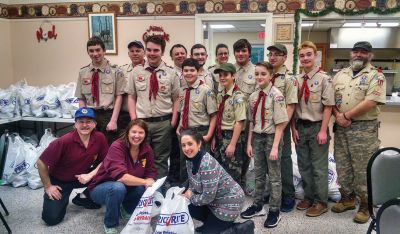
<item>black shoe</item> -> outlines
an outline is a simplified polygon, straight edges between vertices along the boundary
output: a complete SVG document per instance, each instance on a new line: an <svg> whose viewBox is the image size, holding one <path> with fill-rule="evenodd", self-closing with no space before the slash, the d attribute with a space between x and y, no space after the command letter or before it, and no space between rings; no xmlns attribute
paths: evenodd
<svg viewBox="0 0 400 234"><path fill-rule="evenodd" d="M253 221L252 220L248 220L242 223L236 223L231 227L219 233L222 234L239 234L237 233L244 234L254 234L255 225Z"/></svg>
<svg viewBox="0 0 400 234"><path fill-rule="evenodd" d="M76 197L72 199L72 203L78 206L82 206L87 209L100 209L101 207L102 206L94 202L89 198L88 197L84 198L82 198L80 197L80 193L79 193L75 196Z"/></svg>
<svg viewBox="0 0 400 234"><path fill-rule="evenodd" d="M280 220L281 219L279 210L277 211L269 211L266 221L264 223L264 227L269 228L273 228L277 226Z"/></svg>
<svg viewBox="0 0 400 234"><path fill-rule="evenodd" d="M283 198L282 201L280 210L283 212L289 212L293 210L295 205L296 204L295 199L287 198Z"/></svg>
<svg viewBox="0 0 400 234"><path fill-rule="evenodd" d="M204 229L204 225L200 226L195 228L195 232L199 232L202 233Z"/></svg>
<svg viewBox="0 0 400 234"><path fill-rule="evenodd" d="M241 217L245 219L249 219L256 216L263 216L267 213L266 212L263 208L263 206L259 206L255 204L254 204L249 207L243 212L241 213Z"/></svg>

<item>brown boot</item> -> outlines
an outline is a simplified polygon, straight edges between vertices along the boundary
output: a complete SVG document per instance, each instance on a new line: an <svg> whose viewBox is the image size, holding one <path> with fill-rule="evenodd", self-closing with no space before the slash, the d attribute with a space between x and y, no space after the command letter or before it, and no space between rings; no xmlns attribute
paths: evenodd
<svg viewBox="0 0 400 234"><path fill-rule="evenodd" d="M362 197L361 198L359 209L357 213L354 217L353 220L354 222L362 224L368 222L370 215L368 209L368 201L366 196Z"/></svg>
<svg viewBox="0 0 400 234"><path fill-rule="evenodd" d="M299 210L305 210L311 207L312 206L312 202L310 200L306 199L303 200L297 204L296 208Z"/></svg>
<svg viewBox="0 0 400 234"><path fill-rule="evenodd" d="M306 211L306 215L310 217L316 217L321 215L326 212L327 212L327 205L326 203L318 202L314 202L314 203L311 208L310 208Z"/></svg>
<svg viewBox="0 0 400 234"><path fill-rule="evenodd" d="M340 201L333 206L332 205L331 211L336 213L340 213L344 212L348 210L354 210L355 208L356 200L354 192L353 192L349 194L346 193L342 190L340 190L341 194L342 197Z"/></svg>

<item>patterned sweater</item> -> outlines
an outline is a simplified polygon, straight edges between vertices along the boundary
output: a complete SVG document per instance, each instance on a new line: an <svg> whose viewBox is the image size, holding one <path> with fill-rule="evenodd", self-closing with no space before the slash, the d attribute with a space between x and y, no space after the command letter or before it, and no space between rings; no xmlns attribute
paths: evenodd
<svg viewBox="0 0 400 234"><path fill-rule="evenodd" d="M241 211L245 198L244 192L241 188L214 158L207 152L203 157L201 161L199 170L197 174L193 176L192 171L193 163L190 161L186 161L188 176L189 174L189 188L193 190L193 195L190 200L193 205L198 206L207 205L210 210L212 211L215 216L224 221L234 221L239 215Z"/></svg>

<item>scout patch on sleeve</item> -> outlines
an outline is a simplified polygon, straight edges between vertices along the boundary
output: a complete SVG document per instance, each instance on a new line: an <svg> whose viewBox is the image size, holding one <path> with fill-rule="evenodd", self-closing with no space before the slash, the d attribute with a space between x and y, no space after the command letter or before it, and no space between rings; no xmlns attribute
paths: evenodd
<svg viewBox="0 0 400 234"><path fill-rule="evenodd" d="M333 80L331 76L329 76L327 80L329 83L332 83Z"/></svg>
<svg viewBox="0 0 400 234"><path fill-rule="evenodd" d="M375 79L377 79L377 82L379 86L383 86L383 85L385 81L385 79L383 75L381 74L377 74L379 75L375 76Z"/></svg>
<svg viewBox="0 0 400 234"><path fill-rule="evenodd" d="M210 91L207 91L207 96L213 98L211 99L215 99L216 98L214 92L212 90L208 90Z"/></svg>
<svg viewBox="0 0 400 234"><path fill-rule="evenodd" d="M240 104L244 102L244 98L243 97L239 97L234 100L234 104Z"/></svg>
<svg viewBox="0 0 400 234"><path fill-rule="evenodd" d="M82 83L83 85L87 85L91 83L91 78L89 77L87 78L82 78Z"/></svg>
<svg viewBox="0 0 400 234"><path fill-rule="evenodd" d="M378 96L382 95L381 94L381 86L377 86L374 88L373 95Z"/></svg>
<svg viewBox="0 0 400 234"><path fill-rule="evenodd" d="M278 96L276 96L275 99L276 102L283 102L284 100L284 96L280 95Z"/></svg>

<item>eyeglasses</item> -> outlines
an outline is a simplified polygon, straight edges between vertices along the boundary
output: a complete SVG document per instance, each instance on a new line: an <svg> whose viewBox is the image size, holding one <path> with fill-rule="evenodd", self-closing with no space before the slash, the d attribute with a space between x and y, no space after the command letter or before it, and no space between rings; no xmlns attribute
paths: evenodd
<svg viewBox="0 0 400 234"><path fill-rule="evenodd" d="M222 52L224 53L218 53L217 56L225 56L223 55L227 56L229 54L226 52Z"/></svg>
<svg viewBox="0 0 400 234"><path fill-rule="evenodd" d="M92 120L78 120L75 122L81 125L87 124L88 125L94 123L94 121Z"/></svg>
<svg viewBox="0 0 400 234"><path fill-rule="evenodd" d="M267 57L281 57L285 55L283 54L275 54L269 53L268 55L267 53Z"/></svg>

